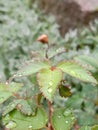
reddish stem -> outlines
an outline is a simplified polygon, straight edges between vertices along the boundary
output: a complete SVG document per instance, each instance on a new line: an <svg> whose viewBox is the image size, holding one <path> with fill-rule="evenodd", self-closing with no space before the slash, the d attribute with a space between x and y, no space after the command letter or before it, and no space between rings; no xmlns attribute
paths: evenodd
<svg viewBox="0 0 98 130"><path fill-rule="evenodd" d="M48 125L47 130L53 130L53 128L51 122L51 118L53 110L51 102L48 100L47 101L49 111L48 116Z"/></svg>

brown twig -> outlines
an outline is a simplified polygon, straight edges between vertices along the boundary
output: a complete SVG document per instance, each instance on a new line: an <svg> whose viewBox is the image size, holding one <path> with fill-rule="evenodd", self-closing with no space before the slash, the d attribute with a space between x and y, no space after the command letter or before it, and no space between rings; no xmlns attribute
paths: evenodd
<svg viewBox="0 0 98 130"><path fill-rule="evenodd" d="M51 122L51 118L53 110L51 102L48 100L47 99L48 110L49 108L48 117L48 123L47 130L53 130L53 128Z"/></svg>
<svg viewBox="0 0 98 130"><path fill-rule="evenodd" d="M74 130L79 130L80 127L79 126L77 123L77 121L74 125Z"/></svg>

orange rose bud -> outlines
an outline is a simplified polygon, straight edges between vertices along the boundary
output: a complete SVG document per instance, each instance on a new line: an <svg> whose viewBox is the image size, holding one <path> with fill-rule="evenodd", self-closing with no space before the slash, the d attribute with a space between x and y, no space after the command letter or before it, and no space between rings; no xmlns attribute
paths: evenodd
<svg viewBox="0 0 98 130"><path fill-rule="evenodd" d="M38 37L37 41L38 41L44 44L48 44L48 36L46 34L42 34L42 35Z"/></svg>

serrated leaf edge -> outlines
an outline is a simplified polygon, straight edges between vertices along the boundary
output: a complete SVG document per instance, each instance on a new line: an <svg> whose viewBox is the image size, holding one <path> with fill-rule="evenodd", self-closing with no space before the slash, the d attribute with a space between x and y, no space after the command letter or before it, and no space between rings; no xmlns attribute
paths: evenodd
<svg viewBox="0 0 98 130"><path fill-rule="evenodd" d="M52 103L52 100L49 100L47 96L45 96L41 88L41 85L39 84L38 77L39 79L38 75L40 71L44 70L45 69L41 69L36 75L37 83L41 92L44 97ZM62 75L63 78L63 73L61 69L57 68L57 69L61 71ZM57 89L59 87L60 83L61 82L59 82L56 88ZM56 91L55 89L54 96ZM62 81L62 78L61 79Z"/></svg>
<svg viewBox="0 0 98 130"><path fill-rule="evenodd" d="M74 60L62 60L64 61L60 61L56 66L58 69L58 66L64 62L76 63L74 64L78 65L83 68L88 75L92 77L93 77L93 79L96 81L94 82L89 82L91 83L98 84L97 80L95 79L90 72L90 71L87 70L85 66L84 66L80 63ZM70 76L80 80L84 82L85 82L89 83L86 81L82 80L79 78L77 78L73 76ZM68 75L65 71L64 74L65 72L68 76L69 74ZM63 71L62 68L61 70ZM59 69L60 69L60 68L59 67Z"/></svg>

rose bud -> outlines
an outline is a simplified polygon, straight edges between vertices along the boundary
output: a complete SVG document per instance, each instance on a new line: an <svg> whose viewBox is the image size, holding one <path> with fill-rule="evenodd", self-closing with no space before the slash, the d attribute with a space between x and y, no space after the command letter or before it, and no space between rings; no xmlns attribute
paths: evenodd
<svg viewBox="0 0 98 130"><path fill-rule="evenodd" d="M46 34L42 34L42 35L38 37L37 41L41 42L43 44L48 44L48 36Z"/></svg>

